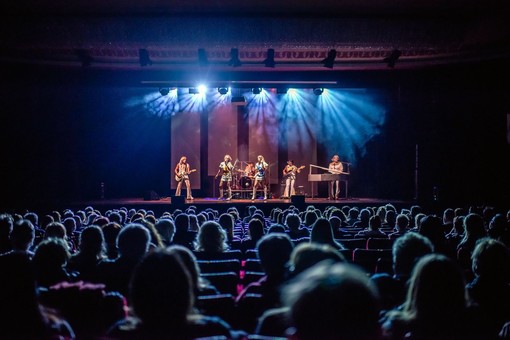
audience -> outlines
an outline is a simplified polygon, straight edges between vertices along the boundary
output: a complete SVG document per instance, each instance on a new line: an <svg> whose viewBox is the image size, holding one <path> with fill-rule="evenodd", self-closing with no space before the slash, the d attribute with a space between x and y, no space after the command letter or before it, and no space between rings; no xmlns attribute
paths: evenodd
<svg viewBox="0 0 510 340"><path fill-rule="evenodd" d="M439 338L495 338L498 334L509 334L510 324L510 258L508 246L508 211L499 211L493 207L447 208L435 216L418 206L398 211L393 205L364 207L357 215L358 206L329 206L323 210L310 205L303 211L291 205L284 209L274 208L267 219L263 210L251 205L242 215L231 205L225 213L211 208L190 205L181 210L165 211L158 219L152 210L119 208L102 212L90 206L78 211L69 209L38 215L34 212L0 213L0 267L4 275L0 281L0 308L4 315L12 308L12 318L0 318L2 334L0 338L73 338L153 338L163 334L176 338L203 336L235 338L246 332L271 337L314 338ZM345 261L359 264L352 254L350 238L359 237L391 238L393 245L391 262L379 264L372 275L350 267ZM211 267L195 258L209 253L229 256L229 241L238 250L241 268L227 279L218 272L209 275L213 285L202 277L201 268L209 274ZM380 315L384 333L372 321L373 306ZM163 284L169 287L188 287L189 293L164 291ZM350 305L355 293L362 299L359 307ZM388 236L379 230L385 220L387 230L396 227ZM239 333L214 315L225 317ZM176 294L188 302L174 304ZM345 214L350 212L352 227L347 224ZM189 223L195 216L197 221L194 231ZM134 276L143 274L148 278L138 278L136 289ZM207 318L196 313L201 310L209 314ZM358 234L364 222L369 228ZM360 306L372 306L362 312L358 312ZM163 324L163 316L174 318ZM32 330L21 327L25 321ZM237 293L230 292L237 282ZM35 299L30 287L38 291ZM23 318L21 309L30 314ZM219 294L227 289L231 295ZM348 309L352 315L342 317ZM378 294L371 294L376 286Z"/></svg>

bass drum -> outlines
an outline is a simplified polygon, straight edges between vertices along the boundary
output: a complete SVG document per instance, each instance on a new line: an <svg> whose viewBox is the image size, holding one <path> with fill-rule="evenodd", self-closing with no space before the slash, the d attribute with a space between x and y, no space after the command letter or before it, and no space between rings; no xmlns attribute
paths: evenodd
<svg viewBox="0 0 510 340"><path fill-rule="evenodd" d="M246 176L244 176L240 178L240 187L243 189L248 189L252 188L253 182L253 181L250 177Z"/></svg>

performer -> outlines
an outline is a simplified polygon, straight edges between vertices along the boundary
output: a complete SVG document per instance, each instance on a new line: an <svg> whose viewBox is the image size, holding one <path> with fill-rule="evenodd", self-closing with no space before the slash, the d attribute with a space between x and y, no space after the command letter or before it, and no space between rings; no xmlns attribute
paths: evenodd
<svg viewBox="0 0 510 340"><path fill-rule="evenodd" d="M253 187L252 198L253 201L255 198L257 187L261 184L262 184L264 192L264 200L267 200L267 188L266 171L268 167L268 163L266 163L263 156L259 155L257 158L257 162L255 165L255 179Z"/></svg>
<svg viewBox="0 0 510 340"><path fill-rule="evenodd" d="M179 162L176 166L174 170L175 176L176 181L178 182L175 195L180 197L181 193L182 182L184 182L186 186L187 194L187 199L192 200L193 198L191 194L191 190L189 178L189 173L196 171L196 169L190 171L190 166L187 162L187 158L185 156L182 156Z"/></svg>
<svg viewBox="0 0 510 340"><path fill-rule="evenodd" d="M220 195L218 199L223 199L224 193L223 187L226 182L228 194L227 200L231 200L232 196L231 186L232 178L232 173L234 169L234 165L231 162L232 158L228 154L224 156L224 161L220 163L218 172L215 177L216 180L221 172L221 178L219 186L220 191Z"/></svg>
<svg viewBox="0 0 510 340"><path fill-rule="evenodd" d="M298 167L294 165L294 161L293 160L289 160L288 159L287 164L283 170L283 174L285 181L286 186L285 187L284 193L282 197L283 198L285 199L290 198L291 195L295 195L295 186L296 174L301 172L300 171L305 168L303 167L305 166Z"/></svg>
<svg viewBox="0 0 510 340"><path fill-rule="evenodd" d="M255 174L255 167L253 162L249 161L245 164L247 164L244 170L244 175L252 179L254 178Z"/></svg>
<svg viewBox="0 0 510 340"><path fill-rule="evenodd" d="M343 166L338 155L334 155L331 160L331 162L329 165L329 172L333 174L341 174L343 171ZM329 189L329 199L333 199L337 200L339 199L340 189L340 182L341 181L337 180L335 181L331 181L329 184L330 188Z"/></svg>

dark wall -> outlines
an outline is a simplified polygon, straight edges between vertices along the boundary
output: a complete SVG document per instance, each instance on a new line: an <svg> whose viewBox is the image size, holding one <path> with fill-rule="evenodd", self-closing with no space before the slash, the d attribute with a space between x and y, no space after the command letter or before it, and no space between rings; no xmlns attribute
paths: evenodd
<svg viewBox="0 0 510 340"><path fill-rule="evenodd" d="M85 200L101 198L101 183L105 183L105 197L142 197L145 190L167 187L169 179L170 131L168 119L148 114L143 110L125 107L125 103L128 98L146 93L147 89L107 88L99 86L43 86L22 86L3 87L2 105L3 103L1 149L4 160L2 167L2 202L4 206L20 205L65 203L70 200Z"/></svg>

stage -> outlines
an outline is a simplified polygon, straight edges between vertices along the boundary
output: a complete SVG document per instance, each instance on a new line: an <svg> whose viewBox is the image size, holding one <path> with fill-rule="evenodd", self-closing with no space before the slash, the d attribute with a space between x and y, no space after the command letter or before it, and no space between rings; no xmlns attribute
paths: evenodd
<svg viewBox="0 0 510 340"><path fill-rule="evenodd" d="M332 205L340 207L345 206L356 207L360 208L384 205L390 203L399 209L404 208L408 208L415 202L409 201L374 198L344 198L337 200L329 200L326 198L313 198L301 196L295 196L291 199L271 198L266 200L259 198L254 200L242 198L236 198L228 200L209 197L201 198L196 197L192 200L185 200L183 195L179 198L171 197L162 197L158 199L144 199L143 197L129 198L107 199L77 202L72 203L72 209L82 209L89 205L102 212L111 209L117 209L121 207L140 209L153 210L157 216L166 211L172 212L176 209L185 209L192 205L196 206L200 210L211 208L224 213L229 207L234 206L243 214L245 208L251 205L255 205L267 214L274 208L278 207L282 210L293 204L300 209L306 208L310 204L321 210Z"/></svg>

